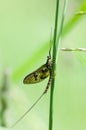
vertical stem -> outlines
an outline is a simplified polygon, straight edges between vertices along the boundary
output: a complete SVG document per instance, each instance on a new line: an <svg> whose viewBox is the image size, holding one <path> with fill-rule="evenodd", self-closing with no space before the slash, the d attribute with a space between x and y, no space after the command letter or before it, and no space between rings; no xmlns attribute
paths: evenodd
<svg viewBox="0 0 86 130"><path fill-rule="evenodd" d="M57 0L56 3L56 10L55 23L54 33L54 37L53 50L54 54L53 52L53 57L52 70L55 71L56 65L55 66L56 60L56 53L57 51L56 50L57 46L56 48L57 44L56 46L57 31L57 27L58 23L57 25L58 20L58 16L59 4L59 0ZM49 130L52 130L53 126L53 98L54 90L55 78L53 78L52 81L51 86L50 99L50 105L49 118Z"/></svg>
<svg viewBox="0 0 86 130"><path fill-rule="evenodd" d="M54 35L53 50L52 66L52 68L53 73L55 73L56 67L56 59L57 53L59 49L58 50L59 46L60 41L59 43L60 40L60 37L62 33L63 26L64 20L64 18L66 11L67 0L64 0L64 4L63 8L61 21L60 26L59 32L58 29L58 23L57 25L58 21L58 16L59 4L59 0L57 0L56 6L56 10L55 23ZM54 92L55 80L55 76L54 78L53 76L51 85L50 100L50 105L49 120L49 130L52 130L53 126L53 98ZM58 31L58 36L57 34Z"/></svg>

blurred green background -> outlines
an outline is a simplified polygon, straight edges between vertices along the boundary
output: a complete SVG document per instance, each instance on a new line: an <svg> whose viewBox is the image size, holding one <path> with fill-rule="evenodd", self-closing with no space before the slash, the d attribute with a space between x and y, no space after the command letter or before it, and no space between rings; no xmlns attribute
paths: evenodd
<svg viewBox="0 0 86 130"><path fill-rule="evenodd" d="M50 45L49 43L50 39L51 27L54 28L55 6L56 0L25 0L4 0L0 2L0 78L0 87L2 87L4 81L7 87L9 87L6 94L8 93L7 98L7 108L4 114L4 119L8 127L12 126L15 122L33 103L41 94L45 88L48 81L48 79L40 83L31 85L24 85L22 81L25 76L46 62L47 57ZM86 70L86 52L62 52L62 50L59 54L59 58L57 64L56 78L56 82L54 96L54 122L53 126L54 130L82 130L80 129L86 130ZM86 11L86 0L70 0L68 2L65 20L63 37L62 38L60 47L79 48L81 47L86 48L86 15L80 16L74 16L81 8ZM17 130L21 129L21 130L25 129L36 130L48 130L49 106L49 90L48 92L29 114L22 120L12 129ZM63 1L60 1L60 10L59 17L61 16L62 10ZM7 83L4 77L5 73L7 77ZM7 128L0 127L0 130L7 129ZM76 20L71 20L74 18ZM0 101L0 105L2 105ZM2 107L0 107L1 111Z"/></svg>

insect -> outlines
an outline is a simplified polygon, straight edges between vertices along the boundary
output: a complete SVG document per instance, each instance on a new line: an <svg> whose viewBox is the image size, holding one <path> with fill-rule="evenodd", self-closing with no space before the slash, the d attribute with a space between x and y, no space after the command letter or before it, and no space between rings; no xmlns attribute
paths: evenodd
<svg viewBox="0 0 86 130"><path fill-rule="evenodd" d="M52 65L51 58L50 49L49 51L49 56L47 56L47 60L46 63L36 70L25 77L23 81L24 84L32 84L40 82L47 78L49 75L50 77L48 82L49 82L48 84L49 84L50 83L51 77L51 75L52 71L51 73L52 69ZM47 88L46 89L49 88L48 87L49 85L48 86L47 84ZM46 91L45 89L45 93L46 93L47 90Z"/></svg>
<svg viewBox="0 0 86 130"><path fill-rule="evenodd" d="M24 78L23 83L26 84L34 84L42 81L48 77L49 77L49 79L45 89L41 96L37 99L29 109L14 123L16 124L13 124L11 128L15 126L18 122L24 118L29 111L30 113L30 111L37 103L43 96L46 92L47 93L49 87L51 83L52 77L52 68L51 53L51 49L50 47L49 54L47 57L47 60L45 64L40 67L36 70L31 73Z"/></svg>

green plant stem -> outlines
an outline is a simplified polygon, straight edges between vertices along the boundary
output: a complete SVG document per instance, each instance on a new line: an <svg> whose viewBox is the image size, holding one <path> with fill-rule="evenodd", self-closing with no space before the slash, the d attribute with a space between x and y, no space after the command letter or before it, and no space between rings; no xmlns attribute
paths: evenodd
<svg viewBox="0 0 86 130"><path fill-rule="evenodd" d="M59 50L60 37L62 33L64 18L66 10L67 0L64 0L64 4L63 9L61 22L59 32L57 36L58 28L58 23L57 25L58 20L58 16L59 4L59 0L57 0L56 6L56 10L55 23L54 35L53 48L53 52L52 65L52 69L53 73L55 73L56 67L56 58L58 53L57 53ZM53 76L51 85L50 100L50 104L49 119L49 130L52 130L53 126L53 98L54 92L55 80L55 76L54 78Z"/></svg>
<svg viewBox="0 0 86 130"><path fill-rule="evenodd" d="M62 48L59 50L64 51L79 51L86 52L86 48Z"/></svg>
<svg viewBox="0 0 86 130"><path fill-rule="evenodd" d="M86 1L84 1L77 10L80 10L74 14L66 23L63 29L62 36L63 37L67 35L73 28L79 20L82 20L80 19L84 17L81 16L84 16L86 11ZM84 11L85 11L85 12L84 13ZM81 12L81 13L80 14L80 12Z"/></svg>
<svg viewBox="0 0 86 130"><path fill-rule="evenodd" d="M86 11L80 11L75 14L77 15L86 15Z"/></svg>
<svg viewBox="0 0 86 130"><path fill-rule="evenodd" d="M59 4L59 0L57 0L56 5L56 10L55 23L54 36L53 50L54 54L53 52L53 63L52 68L54 72L56 66L55 65L56 54L56 50L57 46L56 48L56 42L57 30L57 26L58 16ZM53 126L53 100L54 88L55 80L53 77L51 85L50 99L50 105L49 118L49 130L52 130ZM54 53L54 51L55 51L55 52Z"/></svg>

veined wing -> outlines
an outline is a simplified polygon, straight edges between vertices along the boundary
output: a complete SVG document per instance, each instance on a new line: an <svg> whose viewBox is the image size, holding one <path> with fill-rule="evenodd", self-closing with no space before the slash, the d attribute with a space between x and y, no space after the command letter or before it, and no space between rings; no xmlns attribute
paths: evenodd
<svg viewBox="0 0 86 130"><path fill-rule="evenodd" d="M24 84L32 84L37 83L42 81L50 75L50 71L46 64L43 65L35 71L26 76L23 81Z"/></svg>

